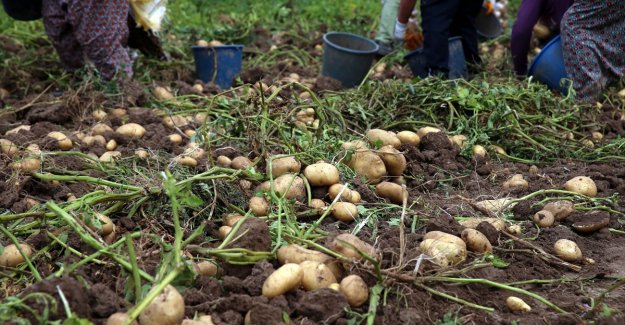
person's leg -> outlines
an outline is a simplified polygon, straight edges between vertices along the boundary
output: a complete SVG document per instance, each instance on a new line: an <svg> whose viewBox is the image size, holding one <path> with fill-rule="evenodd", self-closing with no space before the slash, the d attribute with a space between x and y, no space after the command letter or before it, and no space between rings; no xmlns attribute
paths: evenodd
<svg viewBox="0 0 625 325"><path fill-rule="evenodd" d="M132 61L126 46L129 32L127 24L127 19L129 12L129 5L127 0L68 0L71 4L69 10L71 23L75 30L76 37L80 43L88 59L92 61L104 79L111 79L117 75L121 78L123 74L128 78L132 77Z"/></svg>
<svg viewBox="0 0 625 325"><path fill-rule="evenodd" d="M396 42L393 35L398 13L400 0L386 0L383 2L379 26L375 39L380 46L379 54L385 55L393 51Z"/></svg>
<svg viewBox="0 0 625 325"><path fill-rule="evenodd" d="M481 60L479 55L477 31L475 25L475 20L482 7L483 0L464 0L459 6L450 29L452 36L461 36L465 59L468 64L473 66L481 64Z"/></svg>
<svg viewBox="0 0 625 325"><path fill-rule="evenodd" d="M448 65L449 53L448 40L450 36L450 27L456 12L457 7L463 0L421 0L422 26L424 37L423 52L426 59L426 70L432 75L441 75L446 78L449 72Z"/></svg>
<svg viewBox="0 0 625 325"><path fill-rule="evenodd" d="M67 6L60 0L44 0L42 3L42 13L44 26L49 39L55 48L64 67L70 72L80 68L84 65L83 53L79 43L75 37L72 28L67 19Z"/></svg>

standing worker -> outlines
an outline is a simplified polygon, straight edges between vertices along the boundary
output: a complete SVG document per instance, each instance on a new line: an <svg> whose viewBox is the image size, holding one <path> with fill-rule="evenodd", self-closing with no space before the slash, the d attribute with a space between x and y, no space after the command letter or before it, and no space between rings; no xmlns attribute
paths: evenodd
<svg viewBox="0 0 625 325"><path fill-rule="evenodd" d="M403 44L405 48L412 51L421 46L423 42L423 35L420 29L415 22L408 23L404 35L397 39L394 36L394 30L399 10L400 0L382 0L382 9L379 26L375 39L379 46L378 55L383 56L387 55L395 50Z"/></svg>
<svg viewBox="0 0 625 325"><path fill-rule="evenodd" d="M438 75L444 78L448 78L449 70L449 46L448 39L453 36L461 36L466 63L472 66L481 64L478 50L477 33L475 26L475 19L482 7L484 0L421 0L422 27L424 38L423 50L426 60L426 70L428 75ZM410 14L416 3L416 0L402 0L400 6L395 29L395 38L403 38Z"/></svg>
<svg viewBox="0 0 625 325"><path fill-rule="evenodd" d="M539 23L548 29L546 32L552 36L560 34L560 23L564 14L574 1L572 0L522 0L516 20L512 30L511 41L511 49L515 71L518 76L524 76L527 72L528 56L532 34L535 25Z"/></svg>
<svg viewBox="0 0 625 325"><path fill-rule="evenodd" d="M561 24L565 69L568 76L573 82L577 100L583 102L592 102L599 99L602 91L612 82L617 81L625 76L625 0L576 0L565 14Z"/></svg>

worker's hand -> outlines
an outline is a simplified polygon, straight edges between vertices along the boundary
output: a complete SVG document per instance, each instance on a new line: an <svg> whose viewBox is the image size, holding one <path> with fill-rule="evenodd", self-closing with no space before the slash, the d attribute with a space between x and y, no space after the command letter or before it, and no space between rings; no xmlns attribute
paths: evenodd
<svg viewBox="0 0 625 325"><path fill-rule="evenodd" d="M486 10L486 14L489 15L490 15L493 13L494 9L494 1L490 0L486 0L483 5L483 6Z"/></svg>
<svg viewBox="0 0 625 325"><path fill-rule="evenodd" d="M404 44L406 49L413 51L422 46L424 39L423 33L415 22L409 22L406 29L404 39Z"/></svg>
<svg viewBox="0 0 625 325"><path fill-rule="evenodd" d="M406 30L407 24L400 23L399 21L396 21L394 32L394 37L398 40L403 40L405 37Z"/></svg>

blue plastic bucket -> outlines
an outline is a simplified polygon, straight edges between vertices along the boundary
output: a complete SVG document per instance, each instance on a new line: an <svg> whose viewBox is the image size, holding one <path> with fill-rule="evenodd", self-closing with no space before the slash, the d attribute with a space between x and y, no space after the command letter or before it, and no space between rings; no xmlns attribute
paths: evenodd
<svg viewBox="0 0 625 325"><path fill-rule="evenodd" d="M560 36L557 36L545 46L535 58L530 67L528 74L551 88L551 89L556 90L565 95L568 94L568 89L570 84L570 80L568 80L564 66L562 44Z"/></svg>
<svg viewBox="0 0 625 325"><path fill-rule="evenodd" d="M243 45L225 45L221 46L208 47L204 46L192 46L194 56L196 69L196 73L199 79L206 83L212 82L222 89L228 89L232 87L233 81L240 72L242 64L242 53Z"/></svg>
<svg viewBox="0 0 625 325"><path fill-rule="evenodd" d="M462 44L461 37L457 36L455 37L449 38L449 79L468 78L468 72L463 49ZM407 62L414 76L424 78L428 76L429 72L426 68L426 58L423 53L423 49L420 48L404 56L405 61Z"/></svg>
<svg viewBox="0 0 625 325"><path fill-rule="evenodd" d="M503 34L503 29L500 20L493 14L487 14L487 9L483 8L478 15L475 20L475 25L477 32L478 36L484 39L492 39L498 37Z"/></svg>
<svg viewBox="0 0 625 325"><path fill-rule="evenodd" d="M379 47L375 42L364 37L348 33L334 32L330 32L323 35L324 49L321 75L333 78L339 80L344 88L350 88L359 85L363 80L369 71Z"/></svg>

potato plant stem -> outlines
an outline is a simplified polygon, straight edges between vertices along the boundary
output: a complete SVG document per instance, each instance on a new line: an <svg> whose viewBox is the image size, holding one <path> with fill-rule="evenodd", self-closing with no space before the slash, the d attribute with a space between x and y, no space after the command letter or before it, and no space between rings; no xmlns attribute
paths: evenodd
<svg viewBox="0 0 625 325"><path fill-rule="evenodd" d="M120 189L124 189L134 191L141 191L144 189L140 187L118 183L93 177L89 176L77 175L67 176L69 175L59 175L49 174L35 173L32 175L41 180L50 181L55 180L59 181L72 182L83 182L100 185L112 187Z"/></svg>
<svg viewBox="0 0 625 325"><path fill-rule="evenodd" d="M38 271L34 266L30 260L30 258L24 254L24 253L20 245L20 243L15 236L2 225L0 225L0 231L11 240L11 241L16 247L26 263L31 272L37 281L42 281L42 278L43 279Z"/></svg>
<svg viewBox="0 0 625 325"><path fill-rule="evenodd" d="M488 307L473 303L451 295L437 290L421 284L417 284L417 287L421 288L433 294L460 304L470 307L489 312L493 312L495 308Z"/></svg>
<svg viewBox="0 0 625 325"><path fill-rule="evenodd" d="M128 319L124 325L128 325L132 323L141 313L170 283L174 281L179 274L184 270L185 266L181 264L178 265L170 272L163 278L163 280L150 290L144 299L139 302L128 314Z"/></svg>
<svg viewBox="0 0 625 325"><path fill-rule="evenodd" d="M135 248L132 239L128 232L124 237L128 251L128 254L132 268L131 272L132 276L135 293L135 303L140 301L142 295L140 274L139 273L140 267L139 269Z"/></svg>

